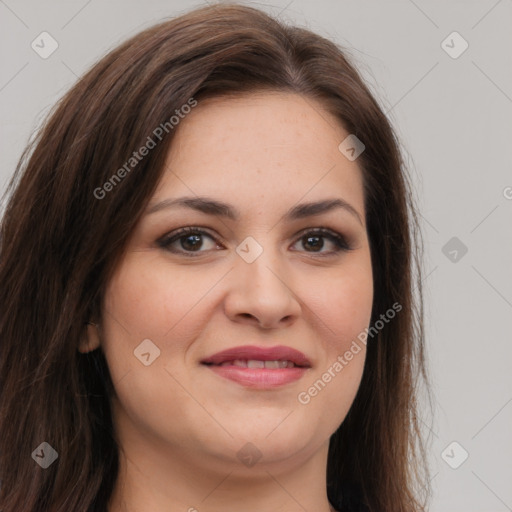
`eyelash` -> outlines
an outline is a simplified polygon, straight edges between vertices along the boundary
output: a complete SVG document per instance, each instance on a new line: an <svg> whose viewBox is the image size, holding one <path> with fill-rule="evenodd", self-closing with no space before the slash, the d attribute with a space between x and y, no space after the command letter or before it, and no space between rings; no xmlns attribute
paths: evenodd
<svg viewBox="0 0 512 512"><path fill-rule="evenodd" d="M188 251L181 249L178 250L170 248L171 244L193 234L200 235L206 235L216 243L220 245L212 234L202 228L190 226L182 228L174 232L169 233L156 242L162 248L170 252L183 255L187 257L197 257L206 251ZM353 250L352 246L348 242L344 236L336 232L324 227L319 227L302 231L295 243L309 235L318 236L329 239L337 247L332 251L325 252L305 251L316 256L325 257L336 255L342 252L347 252Z"/></svg>

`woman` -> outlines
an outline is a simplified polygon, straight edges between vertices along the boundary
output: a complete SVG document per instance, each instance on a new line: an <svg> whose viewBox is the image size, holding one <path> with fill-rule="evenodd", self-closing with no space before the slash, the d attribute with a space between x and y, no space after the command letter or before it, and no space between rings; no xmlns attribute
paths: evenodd
<svg viewBox="0 0 512 512"><path fill-rule="evenodd" d="M412 269L418 223L393 129L353 66L336 45L306 30L285 26L257 9L235 5L205 7L145 30L105 56L60 100L40 134L23 155L13 180L1 228L0 411L0 511L262 511L424 511L421 492L426 490L425 454L419 431L415 395L418 377L426 379L423 348L421 292L414 301Z"/></svg>

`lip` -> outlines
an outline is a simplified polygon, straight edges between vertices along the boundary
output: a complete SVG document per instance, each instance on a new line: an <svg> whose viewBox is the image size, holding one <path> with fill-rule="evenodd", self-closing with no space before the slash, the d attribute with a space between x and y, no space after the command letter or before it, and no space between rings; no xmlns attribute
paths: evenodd
<svg viewBox="0 0 512 512"><path fill-rule="evenodd" d="M246 368L231 366L222 366L206 365L204 366L219 376L228 379L246 387L258 389L266 389L273 388L294 382L300 379L310 369L306 367L297 367L281 369L262 369Z"/></svg>
<svg viewBox="0 0 512 512"><path fill-rule="evenodd" d="M245 360L259 360L263 361L282 360L287 360L291 361L296 365L302 367L312 367L309 359L301 352L295 349L281 345L272 347L263 347L251 345L243 346L230 348L217 353L201 361L202 364L218 365L224 362L231 361L238 359Z"/></svg>
<svg viewBox="0 0 512 512"><path fill-rule="evenodd" d="M200 362L219 376L233 381L243 386L258 389L266 389L278 387L299 380L311 367L310 361L301 351L285 346L265 347L253 346L240 346L221 351ZM292 361L296 366L292 368L269 369L265 368L248 368L231 365L218 366L222 363L237 360L235 359L268 361L277 360L285 360Z"/></svg>

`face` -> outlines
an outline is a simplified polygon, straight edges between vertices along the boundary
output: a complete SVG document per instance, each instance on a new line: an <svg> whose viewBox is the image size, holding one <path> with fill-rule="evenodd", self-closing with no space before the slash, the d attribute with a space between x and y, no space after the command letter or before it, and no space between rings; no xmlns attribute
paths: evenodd
<svg viewBox="0 0 512 512"><path fill-rule="evenodd" d="M147 210L134 231L125 254L107 288L100 323L100 341L115 385L114 421L123 438L204 464L239 463L246 443L251 442L263 456L260 464L296 464L320 450L345 418L360 384L365 358L365 345L353 342L369 324L373 297L372 270L365 218L362 174L356 161L349 161L337 147L348 135L338 121L313 100L286 93L260 93L237 98L204 100L180 122L168 157L166 170ZM263 352L230 354L224 366L203 364L205 360L224 350L243 346L259 347ZM281 363L262 363L257 358L293 360L297 354L288 350L300 351L305 357L300 367L274 369ZM233 358L257 361L249 364L264 369L236 368ZM338 201L338 206L298 209L299 205ZM179 205L171 202L186 197L197 201ZM279 345L283 352L264 352Z"/></svg>

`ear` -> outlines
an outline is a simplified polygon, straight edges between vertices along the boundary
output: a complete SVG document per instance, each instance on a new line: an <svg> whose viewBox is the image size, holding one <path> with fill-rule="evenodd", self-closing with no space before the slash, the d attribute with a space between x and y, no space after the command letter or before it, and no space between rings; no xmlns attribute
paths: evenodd
<svg viewBox="0 0 512 512"><path fill-rule="evenodd" d="M86 329L83 337L80 341L78 350L82 353L86 353L94 350L100 347L99 329L98 325L91 322L86 323Z"/></svg>

